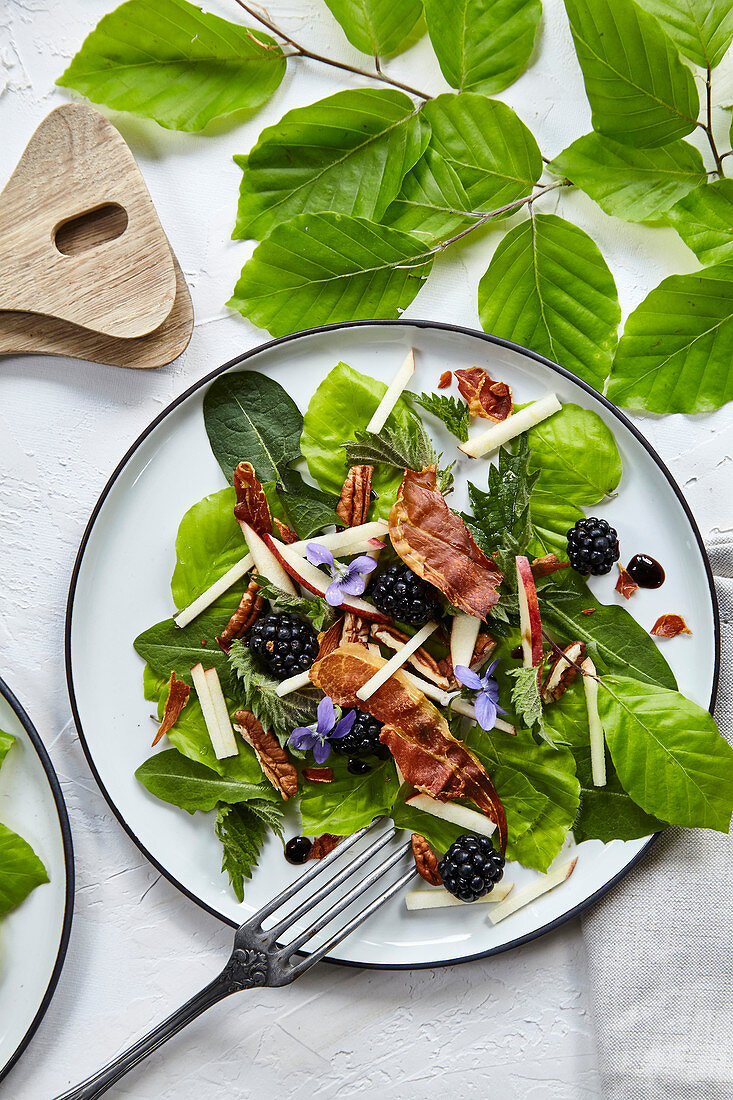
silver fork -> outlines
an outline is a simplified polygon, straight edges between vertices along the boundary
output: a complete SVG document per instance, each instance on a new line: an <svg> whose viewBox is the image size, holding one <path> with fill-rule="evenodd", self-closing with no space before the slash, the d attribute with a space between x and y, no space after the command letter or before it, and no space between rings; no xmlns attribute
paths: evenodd
<svg viewBox="0 0 733 1100"><path fill-rule="evenodd" d="M410 843L402 845L374 868L310 926L282 946L277 941L292 925L326 898L389 843L398 831L391 827L311 895L266 930L262 926L264 921L303 890L309 883L342 856L384 818L376 821L342 841L336 848L240 926L235 933L233 952L220 974L169 1017L108 1064L80 1084L58 1096L55 1100L92 1100L100 1096L149 1055L215 1003L236 992L257 987L276 987L288 985L317 963L417 874L414 865L303 959L293 961L294 955L401 860L410 848Z"/></svg>

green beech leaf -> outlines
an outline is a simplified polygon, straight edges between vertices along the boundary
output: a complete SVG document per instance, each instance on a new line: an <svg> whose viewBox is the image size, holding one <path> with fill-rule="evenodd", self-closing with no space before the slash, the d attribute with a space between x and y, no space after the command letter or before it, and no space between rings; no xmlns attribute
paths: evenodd
<svg viewBox="0 0 733 1100"><path fill-rule="evenodd" d="M589 133L576 140L552 161L550 168L586 192L607 214L634 222L652 221L659 218L672 208L677 201L707 180L707 174L700 152L686 141L676 141L657 149L638 149L597 133Z"/></svg>
<svg viewBox="0 0 733 1100"><path fill-rule="evenodd" d="M276 796L274 790L269 784L244 782L220 775L203 764L187 758L174 748L159 753L144 761L135 772L136 778L156 797L192 813L198 810L207 811L214 809L219 801L228 804L244 802L254 798L273 800Z"/></svg>
<svg viewBox="0 0 733 1100"><path fill-rule="evenodd" d="M186 607L205 591L247 553L241 530L234 516L235 493L232 487L210 495L193 505L183 516L176 537L176 563L171 582L171 591L175 607L180 610ZM222 617L232 614L238 605L242 592L243 582L239 582L212 605L221 609Z"/></svg>
<svg viewBox="0 0 733 1100"><path fill-rule="evenodd" d="M227 372L215 379L206 392L203 404L204 421L210 444L227 480L231 481L234 469L240 461L250 461L260 481L283 483L288 465L300 457L299 439L302 428L302 416L296 404L279 383L264 375L253 371Z"/></svg>
<svg viewBox="0 0 733 1100"><path fill-rule="evenodd" d="M421 20L422 12L422 0L324 0L341 26L349 42L362 52L372 56L387 57L398 53L414 43L424 30Z"/></svg>
<svg viewBox="0 0 733 1100"><path fill-rule="evenodd" d="M562 578L558 583L561 587L539 591L542 621L563 645L575 640L582 640L599 671L614 674L633 674L637 679L671 689L676 688L675 677L655 641L623 606L617 605L604 605L595 598L584 582L567 570L555 576ZM592 614L583 614L591 608L595 609Z"/></svg>
<svg viewBox="0 0 733 1100"><path fill-rule="evenodd" d="M9 750L15 742L15 736L0 730L0 768Z"/></svg>
<svg viewBox="0 0 733 1100"><path fill-rule="evenodd" d="M357 431L364 431L387 388L385 383L356 371L344 363L339 363L316 388L305 414L301 445L311 475L321 488L330 493L339 494L349 468L349 461L342 443L355 439ZM370 512L370 518L388 518L404 473L381 465L374 470L372 488L377 495ZM406 433L415 417L402 396L390 414L386 425Z"/></svg>
<svg viewBox="0 0 733 1100"><path fill-rule="evenodd" d="M427 103L421 112L432 128L427 154L405 178L399 195L384 216L384 222L402 230L424 233L433 239L441 239L476 221L475 214L491 211L532 193L533 186L542 173L543 164L540 151L532 134L511 108L501 102L482 95L467 92L444 94Z"/></svg>
<svg viewBox="0 0 733 1100"><path fill-rule="evenodd" d="M569 402L556 413L530 430L526 435L530 451L530 469L538 471L536 491L553 495L557 501L585 506L598 503L615 490L622 476L622 462L613 434L602 418L595 412Z"/></svg>
<svg viewBox="0 0 733 1100"><path fill-rule="evenodd" d="M14 908L29 895L34 888L49 881L45 867L28 843L4 825L0 824L0 916Z"/></svg>
<svg viewBox="0 0 733 1100"><path fill-rule="evenodd" d="M717 66L733 41L733 8L729 0L638 0L639 4L657 18L684 56L704 68Z"/></svg>
<svg viewBox="0 0 733 1100"><path fill-rule="evenodd" d="M564 0L592 112L594 129L625 144L651 148L664 145L691 132L695 127L699 109L699 98L692 72L679 58L675 45L657 21L632 0Z"/></svg>
<svg viewBox="0 0 733 1100"><path fill-rule="evenodd" d="M483 330L527 346L557 362L601 390L611 368L611 359L616 343L620 311L614 280L596 244L581 229L554 215L538 214L510 230L499 244L479 285L479 312Z"/></svg>
<svg viewBox="0 0 733 1100"><path fill-rule="evenodd" d="M211 120L245 110L252 112L264 104L277 89L285 73L286 61L280 46L267 34L224 20L182 0L127 0L98 23L57 83L80 92L94 102L149 118L166 128L189 131L202 130Z"/></svg>
<svg viewBox="0 0 733 1100"><path fill-rule="evenodd" d="M300 804L303 835L313 836L326 832L339 836L345 836L357 831L372 821L376 816L389 813L397 795L399 787L393 761L389 760L375 765L367 774L354 776L347 771L347 760L332 753L327 763L334 773L334 780L326 784L303 784Z"/></svg>
<svg viewBox="0 0 733 1100"><path fill-rule="evenodd" d="M425 0L425 15L429 34L444 77L451 86L463 91L473 90L486 94L498 92L512 84L526 68L532 54L543 10L539 0Z"/></svg>
<svg viewBox="0 0 733 1100"><path fill-rule="evenodd" d="M620 406L660 413L684 412L690 413L711 411L733 398L733 266L732 262L687 275L674 275L667 278L646 297L628 318L617 351L607 392L609 399Z"/></svg>
<svg viewBox="0 0 733 1100"><path fill-rule="evenodd" d="M667 220L677 231L685 243L695 254L702 264L710 265L725 261L733 262L733 180L719 179L689 192L667 213Z"/></svg>
<svg viewBox="0 0 733 1100"><path fill-rule="evenodd" d="M539 492L535 490L532 495L530 507L530 519L532 530L532 536L527 551L529 556L536 557L554 553L562 560L567 560L567 533L585 513L576 505L557 498L551 493Z"/></svg>
<svg viewBox="0 0 733 1100"><path fill-rule="evenodd" d="M545 742L537 743L528 731L520 730L516 737L475 728L466 735L465 743L478 757L491 777L507 813L508 823L511 818L522 827L509 828L507 857L544 872L560 849L577 814L579 803L579 784L575 774L575 763L571 752L563 746L554 747Z"/></svg>
<svg viewBox="0 0 733 1100"><path fill-rule="evenodd" d="M602 678L599 694L599 711L608 747L621 783L633 799L646 811L674 824L686 827L706 827L727 833L733 811L733 749L720 734L712 717L708 712L678 693L624 676Z"/></svg>
<svg viewBox="0 0 733 1100"><path fill-rule="evenodd" d="M399 191L403 178L421 156L428 142L429 126L408 95L392 89L355 89L340 92L308 106L289 111L276 125L264 130L255 146L246 157L234 157L243 170L234 238L264 238L272 228L302 213L331 211L378 221Z"/></svg>
<svg viewBox="0 0 733 1100"><path fill-rule="evenodd" d="M300 215L283 225L277 225L245 265L228 305L276 336L282 336L300 329L348 320L398 316L412 301L430 272L433 258L423 241L416 237L351 216L330 213Z"/></svg>

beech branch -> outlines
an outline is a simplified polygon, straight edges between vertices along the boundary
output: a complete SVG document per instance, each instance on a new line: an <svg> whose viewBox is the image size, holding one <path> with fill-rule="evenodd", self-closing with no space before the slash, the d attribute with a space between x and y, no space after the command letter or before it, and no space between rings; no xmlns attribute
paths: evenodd
<svg viewBox="0 0 733 1100"><path fill-rule="evenodd" d="M723 159L718 150L712 128L712 103L711 70L709 65L706 72L705 86L706 90L706 123L698 121L697 125L706 133L715 163L715 170L721 178L724 174L722 161Z"/></svg>
<svg viewBox="0 0 733 1100"><path fill-rule="evenodd" d="M405 83L395 79L382 72L378 57L375 55L375 68L374 72L344 63L312 51L298 42L279 28L266 16L260 13L243 0L235 0L239 7L273 34L291 47L292 52L285 55L287 57L298 56L310 59L372 80L376 80L393 86L425 101L432 99L433 97Z"/></svg>
<svg viewBox="0 0 733 1100"><path fill-rule="evenodd" d="M552 184L546 185L536 192L513 201L487 213L470 215L476 217L476 221L452 237L438 244L428 251L426 255L437 254L475 230L488 221L500 215L520 208L525 205L531 208L532 204L544 194L567 185L564 180Z"/></svg>

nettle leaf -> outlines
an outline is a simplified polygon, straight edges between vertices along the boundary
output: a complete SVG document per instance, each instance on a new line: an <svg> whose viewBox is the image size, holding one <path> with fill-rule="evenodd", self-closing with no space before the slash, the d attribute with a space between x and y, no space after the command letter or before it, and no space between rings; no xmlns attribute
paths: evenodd
<svg viewBox="0 0 733 1100"><path fill-rule="evenodd" d="M468 491L472 515L464 514L463 518L481 549L490 556L498 555L502 560L500 567L525 552L531 534L530 521L530 501L533 497L533 488L538 475L530 471L530 456L526 433L520 437L514 453L504 446L499 449L498 464L488 466L487 489L483 490L469 482ZM505 583L510 583L514 570L505 571Z"/></svg>
<svg viewBox="0 0 733 1100"><path fill-rule="evenodd" d="M555 500L578 505L592 505L601 501L616 489L622 477L622 462L613 434L602 418L595 412L569 402L562 405L562 409L529 431L527 437L530 453L530 469L537 471L536 490L554 496Z"/></svg>
<svg viewBox="0 0 733 1100"><path fill-rule="evenodd" d="M277 682L263 673L249 650L242 642L237 640L232 644L229 657L232 670L238 679L237 688L244 697L244 707L253 712L267 730L272 730L281 738L287 738L295 727L312 723L315 719L318 696L297 691L281 697L277 693Z"/></svg>
<svg viewBox="0 0 733 1100"><path fill-rule="evenodd" d="M691 132L695 128L699 109L699 97L692 72L680 59L675 45L656 19L631 0L564 0L592 112L594 129L623 143L634 146L652 148L664 145Z"/></svg>
<svg viewBox="0 0 733 1100"><path fill-rule="evenodd" d="M538 214L510 230L501 241L479 285L479 313L483 330L527 346L559 363L600 390L611 368L612 355L616 344L620 310L615 282L598 247L584 231L555 215Z"/></svg>
<svg viewBox="0 0 733 1100"><path fill-rule="evenodd" d="M636 0L641 6L655 16L675 43L683 55L702 67L716 68L733 41L733 8L728 0Z"/></svg>
<svg viewBox="0 0 733 1100"><path fill-rule="evenodd" d="M416 41L424 31L421 20L422 12L422 0L325 0L328 7L341 26L349 42L357 49L372 56L387 57L401 52Z"/></svg>
<svg viewBox="0 0 733 1100"><path fill-rule="evenodd" d="M530 519L532 531L532 537L527 548L528 555L534 557L554 553L562 560L567 559L567 533L579 519L584 518L584 512L576 505L555 497L552 493L545 493L535 490L532 495L530 509Z"/></svg>
<svg viewBox="0 0 733 1100"><path fill-rule="evenodd" d="M541 0L450 0L425 0L425 16L431 41L444 77L451 86L463 91L474 90L488 95L502 90L514 82L526 68L533 52L542 14Z"/></svg>
<svg viewBox="0 0 733 1100"><path fill-rule="evenodd" d="M338 363L318 386L312 396L305 414L301 445L311 475L324 491L336 494L340 492L349 468L347 454L341 443L354 439L358 430L365 430L387 389L385 383L354 370L345 363ZM372 504L369 517L387 519L402 479L402 471L384 466L375 469L372 487L378 498ZM407 430L415 416L401 396L386 422L390 428Z"/></svg>
<svg viewBox="0 0 733 1100"><path fill-rule="evenodd" d="M14 908L27 897L34 888L50 881L44 865L28 843L7 827L0 823L0 916Z"/></svg>
<svg viewBox="0 0 733 1100"><path fill-rule="evenodd" d="M679 693L623 676L602 678L599 694L599 711L610 753L622 784L634 800L647 812L678 826L708 828L728 833L733 811L733 749L720 734L711 714Z"/></svg>
<svg viewBox="0 0 733 1100"><path fill-rule="evenodd" d="M233 158L243 169L234 238L264 238L274 226L305 212L336 212L377 221L398 193L404 176L420 157L428 143L429 126L408 95L393 89L355 89L340 92L308 106L289 111L276 125L265 129L248 155Z"/></svg>
<svg viewBox="0 0 733 1100"><path fill-rule="evenodd" d="M399 790L399 786L393 761L389 760L376 764L367 774L354 776L347 771L347 760L332 753L328 763L334 773L334 780L326 784L303 784L300 803L303 835L313 836L326 832L339 836L349 835L367 825L377 816L389 813Z"/></svg>
<svg viewBox="0 0 733 1100"><path fill-rule="evenodd" d="M432 128L427 154L405 178L401 191L383 219L385 223L404 230L424 233L435 239L442 239L475 221L475 214L490 211L530 194L543 169L542 156L533 135L509 106L485 96L467 92L460 94L444 94L427 103L421 112Z"/></svg>
<svg viewBox="0 0 733 1100"><path fill-rule="evenodd" d="M506 670L507 675L513 677L515 681L511 695L511 703L518 718L529 729L535 728L540 736L549 743L553 743L551 738L546 729L543 718L543 705L540 695L537 671L536 667L521 667Z"/></svg>
<svg viewBox="0 0 733 1100"><path fill-rule="evenodd" d="M668 212L666 220L676 229L684 242L695 254L702 264L710 265L726 261L733 262L733 180L720 179L691 191Z"/></svg>
<svg viewBox="0 0 733 1100"><path fill-rule="evenodd" d="M206 590L231 567L246 555L247 549L239 525L234 517L235 492L232 487L207 496L189 508L181 520L176 537L176 563L171 582L171 591L175 607L182 610ZM231 615L238 605L243 586L239 582L213 604L224 615Z"/></svg>
<svg viewBox="0 0 733 1100"><path fill-rule="evenodd" d="M663 280L628 317L616 354L607 392L609 399L619 406L661 413L691 413L712 411L733 398L733 266L732 262L687 275L673 275Z"/></svg>
<svg viewBox="0 0 733 1100"><path fill-rule="evenodd" d="M656 149L639 149L596 133L589 133L576 140L555 158L550 165L551 170L565 177L588 194L607 214L633 222L653 221L660 218L693 189L705 183L708 177L700 151L685 141L676 141Z"/></svg>
<svg viewBox="0 0 733 1100"><path fill-rule="evenodd" d="M173 748L159 753L144 761L135 772L136 778L156 797L192 813L198 810L207 811L214 809L219 801L229 804L247 801L253 798L270 799L274 797L273 788L268 785L241 781L220 775L203 764L183 756L177 749Z"/></svg>
<svg viewBox="0 0 733 1100"><path fill-rule="evenodd" d="M277 225L245 265L228 305L275 336L282 336L303 328L350 320L398 316L412 301L431 271L433 258L424 242L414 236L377 225L363 219L334 213L300 215L283 225Z"/></svg>
<svg viewBox="0 0 733 1100"><path fill-rule="evenodd" d="M215 824L216 834L222 845L222 871L226 871L237 900L241 902L244 896L244 878L251 878L252 872L257 865L267 833L271 830L282 836L282 805L268 801L254 800L244 804L218 806Z"/></svg>
<svg viewBox="0 0 733 1100"><path fill-rule="evenodd" d="M459 441L464 442L468 441L469 421L469 411L466 403L453 397L435 393L431 394L425 393L419 395L408 392L409 400L440 420L446 427Z"/></svg>
<svg viewBox="0 0 733 1100"><path fill-rule="evenodd" d="M210 385L204 397L203 406L204 422L211 447L227 481L231 481L234 469L240 461L250 461L261 483L273 481L283 484L288 465L300 457L300 437L303 421L302 415L296 404L279 383L253 370L224 373Z"/></svg>
<svg viewBox="0 0 733 1100"><path fill-rule="evenodd" d="M78 91L94 102L149 118L166 128L189 131L201 131L210 121L242 111L255 111L271 97L282 81L287 64L280 46L268 34L219 18L183 0L128 0L100 21L56 84Z"/></svg>

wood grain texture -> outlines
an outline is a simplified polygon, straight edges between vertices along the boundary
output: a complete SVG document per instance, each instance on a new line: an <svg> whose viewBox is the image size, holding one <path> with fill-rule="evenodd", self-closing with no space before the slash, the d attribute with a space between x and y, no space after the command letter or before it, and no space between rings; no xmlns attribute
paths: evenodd
<svg viewBox="0 0 733 1100"><path fill-rule="evenodd" d="M99 363L132 368L152 368L165 365L180 355L189 343L193 328L193 309L188 287L177 260L173 257L177 286L173 308L160 327L138 338L124 339L104 335L60 319L24 312L0 312L0 354L41 354L70 357Z"/></svg>
<svg viewBox="0 0 733 1100"><path fill-rule="evenodd" d="M0 198L0 310L22 311L48 315L111 337L137 339L160 328L171 311L178 289L171 251L139 169L123 138L106 118L86 104L67 104L54 110L37 128ZM97 223L98 237L93 228L95 218L87 219L87 230L71 231L71 251L61 252L56 243L56 234L61 226L61 245L70 228L65 223L106 206L121 207L128 219L125 228L113 239L101 239L120 230L114 218Z"/></svg>

